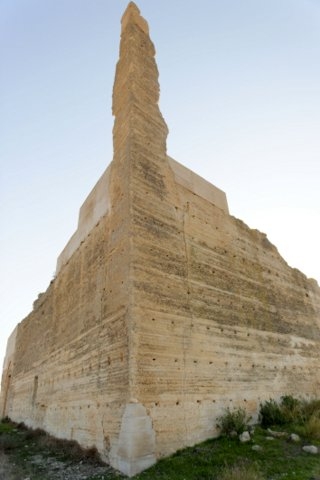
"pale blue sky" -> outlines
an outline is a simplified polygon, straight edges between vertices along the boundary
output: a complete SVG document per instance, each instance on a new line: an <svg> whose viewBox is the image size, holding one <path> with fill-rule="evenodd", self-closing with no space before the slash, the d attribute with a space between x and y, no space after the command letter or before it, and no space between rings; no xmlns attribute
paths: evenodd
<svg viewBox="0 0 320 480"><path fill-rule="evenodd" d="M168 154L227 192L231 213L250 225L265 232L291 266L297 267L309 276L320 280L320 187L320 0L141 0L136 3L149 24L151 36L156 47L161 89L160 107L169 128ZM121 16L128 2L119 0L0 0L0 155L1 163L0 180L1 262L0 285L0 360L4 354L6 339L16 323L29 313L38 294L46 289L55 271L56 259L76 227L79 207L112 158L112 133L111 98L115 67L118 55Z"/></svg>

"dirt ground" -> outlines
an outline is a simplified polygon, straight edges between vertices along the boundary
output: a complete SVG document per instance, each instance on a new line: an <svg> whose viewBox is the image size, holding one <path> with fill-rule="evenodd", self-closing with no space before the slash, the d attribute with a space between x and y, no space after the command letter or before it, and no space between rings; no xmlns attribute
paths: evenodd
<svg viewBox="0 0 320 480"><path fill-rule="evenodd" d="M0 452L0 480L27 480L27 479L24 475L19 472L18 468L13 465L10 462L8 457L2 452Z"/></svg>
<svg viewBox="0 0 320 480"><path fill-rule="evenodd" d="M85 480L93 476L96 478L110 478L110 480L117 478L125 478L115 472L110 466L95 465L85 462L73 463L59 461L52 457L47 458L39 454L32 457L26 465L28 468L25 471L14 463L14 457L7 455L0 450L0 480L31 480L34 478L45 480ZM34 469L35 464L38 468L36 473Z"/></svg>

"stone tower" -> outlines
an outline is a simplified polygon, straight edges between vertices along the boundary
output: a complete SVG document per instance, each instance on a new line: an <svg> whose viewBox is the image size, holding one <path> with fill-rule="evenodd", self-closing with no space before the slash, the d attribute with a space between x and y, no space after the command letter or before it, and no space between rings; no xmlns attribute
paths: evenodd
<svg viewBox="0 0 320 480"><path fill-rule="evenodd" d="M113 132L114 154L113 160L81 207L77 229L58 259L56 278L34 304L34 310L16 328L9 340L2 378L0 414L33 427L39 427L60 438L76 439L84 448L95 445L105 461L130 476L152 465L159 458L216 434L216 419L226 406L243 406L254 416L261 400L286 394L314 395L319 391L320 293L318 284L288 266L264 234L250 229L242 222L229 215L225 194L168 156L166 150L167 127L158 108L159 89L154 47L149 37L148 26L135 4L130 2L122 19L120 53L113 93L114 128Z"/></svg>

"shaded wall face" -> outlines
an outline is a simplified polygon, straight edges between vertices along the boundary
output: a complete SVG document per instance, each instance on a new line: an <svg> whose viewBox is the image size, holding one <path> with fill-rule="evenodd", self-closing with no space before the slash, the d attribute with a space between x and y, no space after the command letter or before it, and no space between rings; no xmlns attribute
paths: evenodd
<svg viewBox="0 0 320 480"><path fill-rule="evenodd" d="M9 409L12 399L12 380L14 361L15 361L16 341L18 329L17 326L10 336L7 342L6 354L4 359L2 375L1 384L0 409L0 418L4 418L8 416Z"/></svg>
<svg viewBox="0 0 320 480"><path fill-rule="evenodd" d="M175 226L167 221L161 210L148 212L150 217L155 217L154 229L135 219L134 256L136 315L139 320L136 338L139 400L148 408L157 436L157 454L166 455L185 445L191 445L216 433L216 420L226 406L242 406L255 415L260 401L286 394L315 396L319 390L320 378L318 369L320 329L320 292L315 283L296 270L290 268L264 234L250 229L242 222L230 216L203 199L179 187ZM157 235L156 224L163 224L161 235Z"/></svg>
<svg viewBox="0 0 320 480"><path fill-rule="evenodd" d="M127 242L117 237L118 228L108 217L104 217L61 270L59 275L36 303L34 311L19 325L16 346L16 352L10 391L11 399L7 414L15 421L22 421L33 427L40 427L59 437L77 439L84 447L96 444L103 454L107 455L118 436L123 406L127 399L128 379L128 338L127 331L128 261Z"/></svg>

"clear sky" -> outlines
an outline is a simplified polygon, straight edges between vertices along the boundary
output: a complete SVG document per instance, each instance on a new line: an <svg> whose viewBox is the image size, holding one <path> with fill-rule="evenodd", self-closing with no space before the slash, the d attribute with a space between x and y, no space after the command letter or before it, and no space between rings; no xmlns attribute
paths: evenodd
<svg viewBox="0 0 320 480"><path fill-rule="evenodd" d="M169 128L168 153L227 193L231 213L253 227L265 232L289 264L320 282L320 0L136 0L141 12L148 21L151 35L156 47L161 89L160 107ZM6 340L15 325L29 313L39 293L45 291L54 274L57 258L75 229L80 206L112 158L112 131L111 98L115 67L118 55L121 16L128 2L122 0L0 0L0 225L0 362L4 355Z"/></svg>

